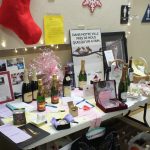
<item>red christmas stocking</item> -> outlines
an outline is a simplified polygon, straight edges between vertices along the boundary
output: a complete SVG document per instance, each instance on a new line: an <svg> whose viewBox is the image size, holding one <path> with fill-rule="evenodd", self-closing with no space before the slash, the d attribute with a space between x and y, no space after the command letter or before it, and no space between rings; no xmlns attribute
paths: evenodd
<svg viewBox="0 0 150 150"><path fill-rule="evenodd" d="M38 26L34 21L31 15L30 10L30 0L3 0L0 9L0 24L7 28L11 29L12 30L23 40L25 44L36 44L39 40L41 36L42 33L40 28Z"/></svg>

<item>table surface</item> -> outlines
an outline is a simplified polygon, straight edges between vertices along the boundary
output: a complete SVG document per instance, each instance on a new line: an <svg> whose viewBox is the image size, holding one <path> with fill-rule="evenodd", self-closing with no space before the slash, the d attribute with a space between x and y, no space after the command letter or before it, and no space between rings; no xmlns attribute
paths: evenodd
<svg viewBox="0 0 150 150"><path fill-rule="evenodd" d="M39 146L45 143L47 143L59 138L63 137L81 130L91 126L100 125L100 122L104 121L113 117L115 117L121 115L125 115L130 111L132 111L136 109L140 106L144 106L147 103L149 103L149 99L147 97L141 96L140 98L136 99L128 98L126 104L128 105L128 109L116 111L115 112L105 113L96 106L88 111L86 111L80 110L78 116L73 119L79 123L71 123L71 128L63 130L58 131L54 128L50 122L50 121L52 117L59 118L63 118L67 113L68 115L68 110L66 106L65 112L53 112L47 111L41 113L44 113L46 115L47 123L44 124L39 127L50 133L50 135L32 144L25 147L24 149L31 149L35 147ZM32 120L33 116L37 115L38 112L37 112L33 111L35 112L30 112L26 113L27 122L29 122ZM4 121L4 123L12 123L12 118L6 118L2 121ZM94 98L92 98L88 99L89 102L95 105L95 103Z"/></svg>

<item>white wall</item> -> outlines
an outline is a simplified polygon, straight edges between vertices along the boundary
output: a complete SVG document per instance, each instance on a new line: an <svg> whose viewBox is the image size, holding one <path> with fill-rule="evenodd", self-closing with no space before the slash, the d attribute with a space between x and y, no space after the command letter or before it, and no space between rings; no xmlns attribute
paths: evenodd
<svg viewBox="0 0 150 150"><path fill-rule="evenodd" d="M140 19L135 19L131 22L131 26L128 28L127 25L120 25L120 9L121 5L126 4L130 1L130 0L101 0L103 6L100 8L96 8L94 14L91 14L88 8L83 8L82 5L83 0L31 0L31 13L33 17L37 23L41 28L43 31L43 19L44 15L51 14L59 14L63 16L64 18L64 25L65 35L67 38L67 43L70 43L69 35L69 31L70 29L74 29L78 27L78 25L84 25L86 29L87 28L100 28L102 32L122 31L126 31L129 29L131 31L131 35L128 38L128 51L129 55L131 55L135 58L141 56L145 57L147 60L150 67L149 51L150 27L150 23L146 24L141 24L141 20L144 14L146 9L149 2L149 0L131 0L131 8L131 15L138 15ZM6 49L18 48L22 47L26 47L28 45L24 45L22 41L12 32L0 26L0 44L2 40L6 40L6 45L7 43ZM3 50L4 48L0 45L0 49ZM16 4L18 3L15 4L15 0L14 0L14 5L18 5ZM0 0L1 3L2 0Z"/></svg>
<svg viewBox="0 0 150 150"><path fill-rule="evenodd" d="M44 15L51 14L59 14L63 16L64 18L64 23L65 35L67 38L67 43L70 43L70 39L68 38L70 29L75 29L80 25L84 25L86 29L87 28L101 28L101 31L105 32L114 31L122 31L126 29L126 27L121 25L120 24L120 6L123 4L127 4L126 0L101 0L103 6L100 8L96 8L94 14L91 14L88 8L83 8L82 5L83 0L31 0L31 6L30 4L31 12L31 13L33 17L42 30L43 30L43 19ZM0 40L6 40L7 44L7 45L6 49L13 48L18 48L27 46L25 45L24 45L22 41L12 32L0 26ZM4 48L0 45L0 49L4 49ZM14 1L14 5L18 5L16 4L18 3L15 4L15 0Z"/></svg>
<svg viewBox="0 0 150 150"><path fill-rule="evenodd" d="M150 23L141 23L141 21L144 15L147 8L148 4L150 4L150 1L148 0L132 0L133 2L131 3L133 3L131 11L132 15L136 15L140 17L137 19L133 19L133 21L131 21L131 27L129 27L131 32L131 34L128 39L128 52L130 56L131 54L134 58L143 57L148 61L149 67L150 69L150 58L149 60L150 54Z"/></svg>

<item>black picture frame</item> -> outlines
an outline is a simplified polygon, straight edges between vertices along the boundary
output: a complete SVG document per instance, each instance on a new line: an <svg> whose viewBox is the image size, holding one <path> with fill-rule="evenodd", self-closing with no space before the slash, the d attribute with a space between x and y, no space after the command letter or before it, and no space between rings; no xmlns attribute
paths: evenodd
<svg viewBox="0 0 150 150"><path fill-rule="evenodd" d="M124 30L119 32L109 32L101 33L102 43L103 58L104 64L104 75L106 76L107 71L111 69L110 68L107 63L104 53L104 51L108 50L112 50L112 51L114 55L114 59L120 59L124 61L126 64L128 61L128 56L127 45L127 41Z"/></svg>

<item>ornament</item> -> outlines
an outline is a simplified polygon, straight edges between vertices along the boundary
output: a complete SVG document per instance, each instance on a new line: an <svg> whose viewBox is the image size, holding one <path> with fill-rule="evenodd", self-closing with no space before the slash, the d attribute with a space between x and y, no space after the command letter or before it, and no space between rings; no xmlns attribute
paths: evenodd
<svg viewBox="0 0 150 150"><path fill-rule="evenodd" d="M2 3L0 9L0 24L5 27L11 30L17 34L20 39L22 39L25 44L36 44L39 40L41 36L42 32L38 25L36 24L31 15L30 10L30 0L2 0Z"/></svg>
<svg viewBox="0 0 150 150"><path fill-rule="evenodd" d="M48 89L49 91L51 83L52 75L55 74L58 76L58 80L61 81L63 80L63 73L61 69L60 61L59 57L56 56L53 51L48 48L45 48L41 54L32 60L30 64L29 65L29 72L32 73L32 70L35 69L37 73L37 74L42 76L42 80L45 87L47 91Z"/></svg>
<svg viewBox="0 0 150 150"><path fill-rule="evenodd" d="M101 7L102 5L102 3L98 0L84 0L82 4L82 6L86 6L90 8L91 13L93 13L96 7Z"/></svg>

